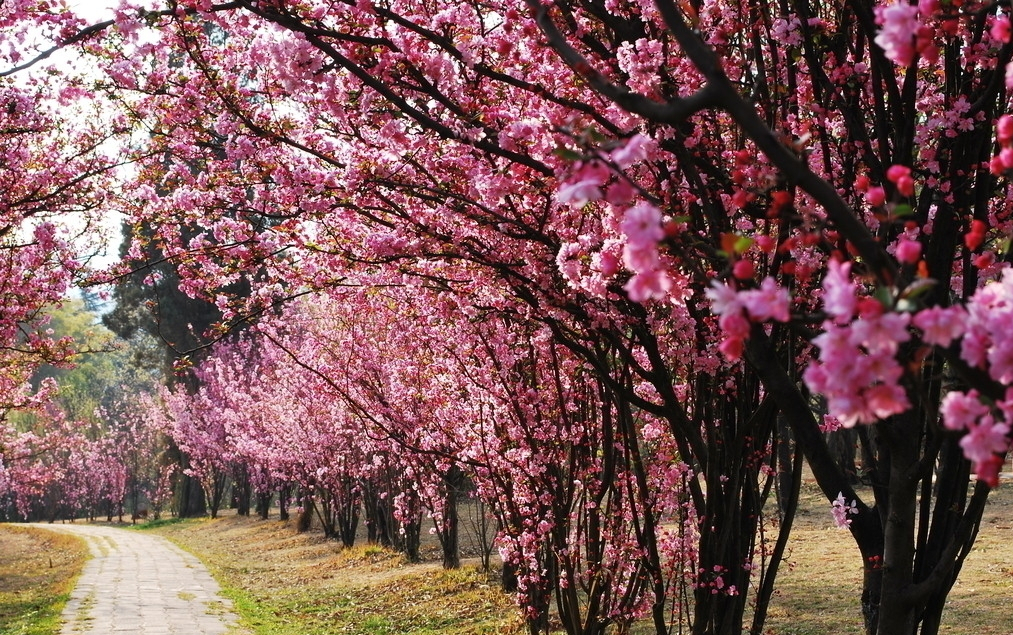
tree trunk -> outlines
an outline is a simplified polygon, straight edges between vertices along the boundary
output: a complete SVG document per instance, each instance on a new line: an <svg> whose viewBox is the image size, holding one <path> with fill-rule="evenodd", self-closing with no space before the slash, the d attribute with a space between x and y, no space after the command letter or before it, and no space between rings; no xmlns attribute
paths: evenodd
<svg viewBox="0 0 1013 635"><path fill-rule="evenodd" d="M296 527L297 532L301 533L309 530L311 526L313 509L314 507L311 495L307 490L300 489L299 495L300 501L300 510L297 518Z"/></svg>
<svg viewBox="0 0 1013 635"><path fill-rule="evenodd" d="M289 509L292 485L286 485L278 489L279 519L283 521L289 521Z"/></svg>
<svg viewBox="0 0 1013 635"><path fill-rule="evenodd" d="M458 501L464 481L465 474L458 465L454 464L449 469L444 478L446 489L442 527L439 532L440 540L443 553L443 569L460 569L459 530L460 521L459 516Z"/></svg>

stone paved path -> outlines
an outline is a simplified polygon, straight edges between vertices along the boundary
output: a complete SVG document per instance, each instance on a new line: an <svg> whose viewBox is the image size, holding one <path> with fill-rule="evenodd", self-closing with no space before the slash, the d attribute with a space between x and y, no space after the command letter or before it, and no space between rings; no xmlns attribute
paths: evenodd
<svg viewBox="0 0 1013 635"><path fill-rule="evenodd" d="M41 528L74 534L86 540L92 554L63 613L64 625L61 635L223 635L227 633L239 633L229 600L219 596L219 587L200 561L160 536L110 527L79 524L39 524Z"/></svg>

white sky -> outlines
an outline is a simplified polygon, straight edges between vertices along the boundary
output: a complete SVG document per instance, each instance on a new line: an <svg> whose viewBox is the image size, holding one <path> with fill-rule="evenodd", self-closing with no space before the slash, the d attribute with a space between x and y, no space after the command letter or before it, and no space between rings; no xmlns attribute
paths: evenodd
<svg viewBox="0 0 1013 635"><path fill-rule="evenodd" d="M91 23L97 22L112 18L112 14L111 7L115 6L120 3L116 0L67 0L68 6L76 13Z"/></svg>

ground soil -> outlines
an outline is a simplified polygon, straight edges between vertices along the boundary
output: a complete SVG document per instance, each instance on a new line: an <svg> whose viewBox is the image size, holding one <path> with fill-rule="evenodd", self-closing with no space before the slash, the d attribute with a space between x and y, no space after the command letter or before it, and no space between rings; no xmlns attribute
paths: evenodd
<svg viewBox="0 0 1013 635"><path fill-rule="evenodd" d="M38 529L0 523L0 635L33 635L37 633L56 632L59 616L69 592L87 557L87 549L83 543L75 538Z"/></svg>

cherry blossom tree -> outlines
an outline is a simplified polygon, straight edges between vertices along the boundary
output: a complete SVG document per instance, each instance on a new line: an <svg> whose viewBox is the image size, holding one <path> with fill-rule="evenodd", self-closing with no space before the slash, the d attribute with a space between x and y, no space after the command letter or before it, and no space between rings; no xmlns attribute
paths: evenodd
<svg viewBox="0 0 1013 635"><path fill-rule="evenodd" d="M729 633L741 631L769 472L799 467L775 464L780 417L862 552L864 623L868 633L933 633L1009 445L1006 299L1013 130L1006 75L1013 48L1005 6L989 2L709 3L497 2L479 4L398 2L290 3L244 0L224 4L179 2L162 10L123 8L105 28L106 41L86 40L106 74L101 86L148 136L129 155L139 168L116 203L139 226L155 228L132 245L133 258L152 243L178 266L186 292L211 297L234 326L296 295L347 284L369 286L416 280L440 290L455 318L536 325L591 369L605 394L592 420L660 420L662 446L692 467L685 479L697 524L699 556L691 631ZM871 499L859 497L830 456L809 394L823 393L833 425L856 426L870 460ZM769 554L771 567L758 579L752 632L759 632L790 522L784 522ZM651 616L657 632L666 632L665 597L655 571ZM249 299L219 291L254 271L256 288ZM180 231L180 217L205 229L195 235ZM338 373L321 370L330 389Z"/></svg>

